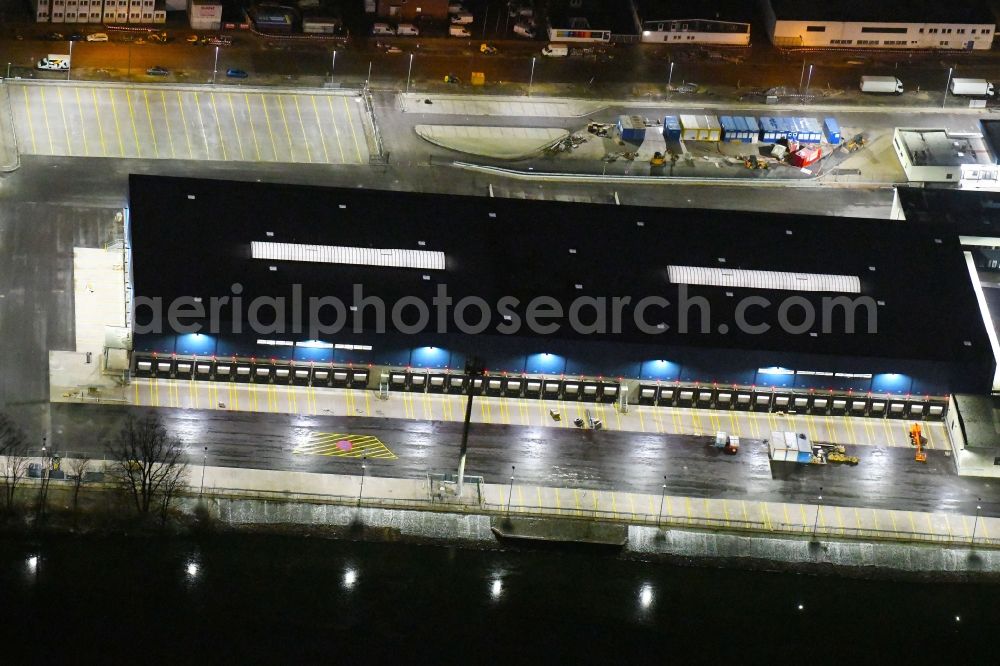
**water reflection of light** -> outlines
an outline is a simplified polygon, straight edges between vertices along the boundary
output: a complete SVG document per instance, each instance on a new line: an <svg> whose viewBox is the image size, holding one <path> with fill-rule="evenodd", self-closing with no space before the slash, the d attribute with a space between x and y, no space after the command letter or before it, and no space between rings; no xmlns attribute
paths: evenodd
<svg viewBox="0 0 1000 666"><path fill-rule="evenodd" d="M27 559L27 566L29 574L34 574L37 572L38 560L38 556L32 556Z"/></svg>
<svg viewBox="0 0 1000 666"><path fill-rule="evenodd" d="M639 599L641 608L645 609L649 608L653 600L653 588L647 583L642 586L639 593Z"/></svg>
<svg viewBox="0 0 1000 666"><path fill-rule="evenodd" d="M492 582L491 589L491 595L493 599L497 599L501 596L502 590L502 583L500 579L496 579Z"/></svg>
<svg viewBox="0 0 1000 666"><path fill-rule="evenodd" d="M198 564L192 561L187 564L186 568L186 572L189 579L193 579L197 577L199 570Z"/></svg>
<svg viewBox="0 0 1000 666"><path fill-rule="evenodd" d="M955 616L955 621L958 622L962 621L961 620L961 617L958 615Z"/></svg>
<svg viewBox="0 0 1000 666"><path fill-rule="evenodd" d="M804 611L804 605L800 603L799 605L798 603L798 610L802 611L803 609Z"/></svg>
<svg viewBox="0 0 1000 666"><path fill-rule="evenodd" d="M356 581L357 575L354 569L349 567L345 571L343 579L343 584L346 589L352 589Z"/></svg>

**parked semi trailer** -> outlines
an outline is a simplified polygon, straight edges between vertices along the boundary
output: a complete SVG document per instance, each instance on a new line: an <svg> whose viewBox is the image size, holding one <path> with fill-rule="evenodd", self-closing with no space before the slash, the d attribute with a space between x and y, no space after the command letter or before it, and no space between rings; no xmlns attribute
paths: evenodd
<svg viewBox="0 0 1000 666"><path fill-rule="evenodd" d="M983 79L959 78L952 78L950 84L950 91L952 95L986 97L994 95L994 88L993 84Z"/></svg>
<svg viewBox="0 0 1000 666"><path fill-rule="evenodd" d="M862 76L860 83L860 91L867 93L896 94L900 94L904 92L903 84L898 78L890 76Z"/></svg>

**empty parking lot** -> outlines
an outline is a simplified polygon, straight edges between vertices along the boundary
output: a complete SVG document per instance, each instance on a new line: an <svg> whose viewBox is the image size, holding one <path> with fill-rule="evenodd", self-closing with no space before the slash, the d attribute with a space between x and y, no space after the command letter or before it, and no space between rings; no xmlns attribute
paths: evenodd
<svg viewBox="0 0 1000 666"><path fill-rule="evenodd" d="M157 159L180 159L292 163L361 164L369 161L370 122L363 100L356 94L336 91L292 92L198 88L187 86L135 86L111 84L78 84L26 82L13 85L9 89L20 153L26 154Z"/></svg>

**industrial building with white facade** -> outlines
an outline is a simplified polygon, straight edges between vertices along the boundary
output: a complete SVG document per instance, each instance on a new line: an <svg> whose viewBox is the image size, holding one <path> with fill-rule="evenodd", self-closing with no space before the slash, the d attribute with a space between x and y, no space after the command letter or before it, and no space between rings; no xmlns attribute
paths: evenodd
<svg viewBox="0 0 1000 666"><path fill-rule="evenodd" d="M832 0L820 3L809 3L796 0L761 0L766 30L773 44L779 47L980 50L990 50L996 28L994 15L986 4L980 0L958 3L944 3L933 0L911 0L905 3L888 3L857 0Z"/></svg>

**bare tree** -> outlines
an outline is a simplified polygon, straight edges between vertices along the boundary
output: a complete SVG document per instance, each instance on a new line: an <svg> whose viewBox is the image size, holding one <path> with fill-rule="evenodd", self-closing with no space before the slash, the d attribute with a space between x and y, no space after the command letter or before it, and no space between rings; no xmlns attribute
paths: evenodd
<svg viewBox="0 0 1000 666"><path fill-rule="evenodd" d="M26 475L29 463L27 439L23 431L5 414L0 413L0 484L3 488L3 497L7 511L13 510L15 505L15 495L18 484Z"/></svg>
<svg viewBox="0 0 1000 666"><path fill-rule="evenodd" d="M175 498L177 490L184 485L187 467L182 447L176 439L169 437L158 416L148 415L142 418L128 417L117 436L108 446L111 473L119 481L125 494L132 499L138 513L144 517L154 511L159 513L161 520L165 521L170 502Z"/></svg>
<svg viewBox="0 0 1000 666"><path fill-rule="evenodd" d="M79 494L84 477L90 470L92 460L88 458L75 458L68 461L68 469L73 486L73 498L72 503L74 515L77 511Z"/></svg>
<svg viewBox="0 0 1000 666"><path fill-rule="evenodd" d="M43 446L41 458L41 472L38 501L36 509L36 520L40 522L45 518L47 510L47 504L49 487L51 478L50 474L53 468L53 456Z"/></svg>

